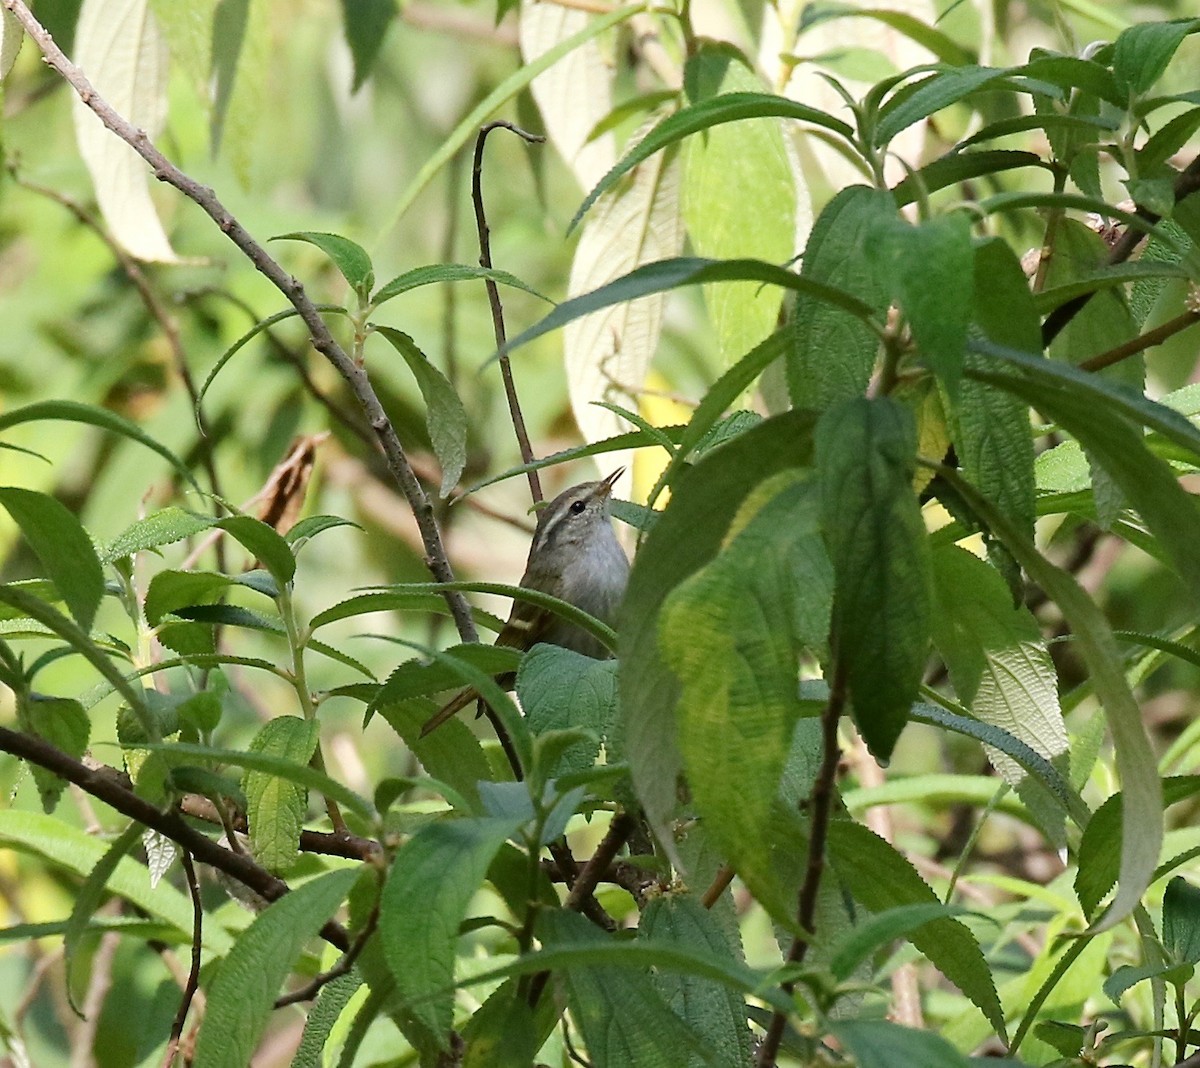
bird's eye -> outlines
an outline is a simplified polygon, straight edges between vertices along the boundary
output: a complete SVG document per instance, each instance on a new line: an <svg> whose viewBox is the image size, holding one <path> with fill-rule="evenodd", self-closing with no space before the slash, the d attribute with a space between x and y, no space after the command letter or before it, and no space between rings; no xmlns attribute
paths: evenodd
<svg viewBox="0 0 1200 1068"><path fill-rule="evenodd" d="M571 504L569 511L574 515L579 515L586 509L586 500L577 500Z"/></svg>

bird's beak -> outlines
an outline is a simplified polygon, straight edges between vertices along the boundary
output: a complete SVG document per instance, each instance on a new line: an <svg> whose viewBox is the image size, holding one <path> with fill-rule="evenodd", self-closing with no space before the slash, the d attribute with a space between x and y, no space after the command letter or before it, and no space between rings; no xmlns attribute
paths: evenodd
<svg viewBox="0 0 1200 1068"><path fill-rule="evenodd" d="M599 483L597 490L602 496L607 497L611 495L615 483L625 470L623 466L616 469Z"/></svg>

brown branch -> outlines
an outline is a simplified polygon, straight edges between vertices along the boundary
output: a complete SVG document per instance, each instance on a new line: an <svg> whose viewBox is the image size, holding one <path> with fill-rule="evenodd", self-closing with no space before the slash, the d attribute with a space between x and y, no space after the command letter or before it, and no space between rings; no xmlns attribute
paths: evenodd
<svg viewBox="0 0 1200 1068"><path fill-rule="evenodd" d="M1042 326L1042 337L1043 347L1048 347L1067 325L1086 305L1094 294L1094 290L1065 303L1048 315ZM1147 235L1143 229L1129 227L1113 246L1107 260L1107 265L1112 266L1122 263L1130 258ZM1176 176L1174 184L1174 202L1178 203L1194 192L1200 191L1200 155ZM1136 215L1151 226L1162 218L1159 214L1139 205L1136 209Z"/></svg>
<svg viewBox="0 0 1200 1068"><path fill-rule="evenodd" d="M814 922L819 888L825 861L825 845L832 806L839 755L837 736L838 726L846 701L846 681L844 668L836 664L828 701L821 717L823 748L822 761L812 789L810 804L811 817L805 877L799 893L798 908L798 923L802 933L793 940L787 959L788 963L796 965L803 963L814 929ZM787 1013L775 1011L755 1061L758 1068L774 1068L787 1022ZM782 984L784 991L790 995L794 989L794 983L789 981Z"/></svg>
<svg viewBox="0 0 1200 1068"><path fill-rule="evenodd" d="M733 867L728 864L723 864L716 873L710 885L702 896L701 903L705 909L711 909L721 897L724 892L730 885L736 873Z"/></svg>
<svg viewBox="0 0 1200 1068"><path fill-rule="evenodd" d="M637 827L637 819L629 813L623 811L614 816L607 832L594 853L583 866L568 895L563 907L570 910L582 911L597 886L619 852Z"/></svg>
<svg viewBox="0 0 1200 1068"><path fill-rule="evenodd" d="M130 818L158 832L173 841L199 861L219 870L253 890L267 901L277 900L290 890L286 883L268 872L248 856L226 849L189 825L175 809L161 810L121 784L113 769L89 767L41 739L28 734L0 726L0 750L45 768ZM350 944L345 928L330 920L321 929L321 937L344 952Z"/></svg>
<svg viewBox="0 0 1200 1068"><path fill-rule="evenodd" d="M199 976L201 964L203 912L198 881L191 855L185 849L180 855L193 908L193 933L191 949L191 961L179 1008L174 1019L162 1068L170 1068L177 1054L187 1016L199 985Z"/></svg>
<svg viewBox="0 0 1200 1068"><path fill-rule="evenodd" d="M379 917L379 903L377 899L366 924L352 945L332 968L316 976L305 986L281 996L274 1003L275 1009L313 999L324 986L349 972L371 936L376 929Z"/></svg>
<svg viewBox="0 0 1200 1068"><path fill-rule="evenodd" d="M506 397L523 464L528 465L535 461L517 394L509 357L505 350L506 332L498 287L490 277L485 280L491 311L495 338ZM472 193L480 250L480 265L491 270L490 232L486 219L481 185L483 152L488 134L494 129L503 128L511 131L529 143L544 142L544 137L529 133L506 121L493 121L483 126L478 133L474 150L472 180ZM532 498L535 505L544 499L537 471L531 469L527 473Z"/></svg>
<svg viewBox="0 0 1200 1068"><path fill-rule="evenodd" d="M293 305L308 329L314 347L333 365L350 386L382 448L390 471L411 506L426 550L426 565L438 582L452 582L454 577L434 516L433 506L410 465L402 445L363 367L357 365L337 342L301 283L282 268L218 199L213 190L200 184L170 162L144 132L131 124L104 101L80 69L71 62L32 13L24 0L0 0L0 4L19 21L50 65L70 85L107 128L132 147L151 167L155 178L174 187L199 206L246 257ZM444 594L462 641L474 642L479 639L466 599L460 592L446 590Z"/></svg>
<svg viewBox="0 0 1200 1068"><path fill-rule="evenodd" d="M1079 368L1086 371L1099 371L1161 343L1176 334L1200 322L1200 311L1188 310L1171 320L1124 343L1081 362Z"/></svg>

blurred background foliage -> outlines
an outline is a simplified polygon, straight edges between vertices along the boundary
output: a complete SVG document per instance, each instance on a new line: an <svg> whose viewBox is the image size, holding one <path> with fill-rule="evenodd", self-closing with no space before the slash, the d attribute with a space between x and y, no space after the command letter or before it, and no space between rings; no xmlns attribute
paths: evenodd
<svg viewBox="0 0 1200 1068"><path fill-rule="evenodd" d="M0 175L0 412L42 400L72 399L122 413L202 471L205 457L219 474L219 493L227 501L247 507L300 436L315 439L315 466L304 509L353 518L363 533L346 528L326 534L306 549L295 585L303 616L343 599L354 587L428 577L407 504L397 494L373 448L331 410L352 411L340 382L293 318L252 340L223 370L203 403L208 435L197 427L185 377L161 323L152 315L98 229L91 179L81 159L71 116L70 90L25 46L4 86L3 173ZM473 263L479 257L470 202L469 146L455 153L397 220L398 197L469 111L523 64L517 46L517 13L507 4L390 0L221 0L219 18L262 20L218 146L211 135L214 115L195 78L180 62L171 67L169 121L158 141L175 163L213 189L259 239L296 230L339 232L369 248L380 281L426 263ZM144 448L79 424L39 420L8 431L5 439L42 456L0 450L0 482L53 492L102 544L180 492L187 507L208 509ZM259 318L284 308L282 299L192 204L163 188L151 192L180 263L141 266L152 291L177 330L193 387ZM387 305L376 318L408 332L462 396L470 419L465 487L520 462L499 383L487 300L481 283L424 287ZM501 131L488 141L484 183L495 264L552 299L563 300L577 236L566 233L584 192L552 145L529 147ZM1099 4L1090 0L939 0L937 26L990 63L1023 62L1032 46L1072 52L1136 22L1195 14L1191 1ZM512 479L439 511L460 576L517 581L527 549L528 514L524 479ZM698 290L672 294L642 414L658 425L681 422L724 367ZM1184 612L1178 588L1163 572L1103 544L1080 576L1091 589L1101 589L1115 627L1156 631ZM558 333L534 341L513 356L521 399L538 456L579 443ZM21 1007L34 1064L65 1063L67 1014L59 982L34 983L54 955L51 939L33 955L0 951L0 1003ZM129 1012L151 1005L168 1019L177 1005L177 991L138 947L122 944L111 969L122 977L99 1015L96 1047L105 1067L139 1063ZM322 725L332 774L364 792L387 774L410 774L416 769L388 727L378 719L362 732L358 705L334 700L322 708ZM367 347L369 373L420 473L434 487L439 478L415 384L392 350L373 339ZM907 815L897 816L896 841L938 864L960 849L973 809L954 805L961 783L919 792ZM47 866L0 853L4 923L60 918L69 907L74 881ZM990 858L996 886L1012 875L1040 882L1062 870L1037 833L1000 813L989 820L975 857ZM888 775L985 770L977 748L910 725ZM825 68L871 82L913 62L887 55L863 20L837 23L842 47L824 56ZM1178 663L1154 677L1144 707L1163 740L1196 715L1196 669ZM757 46L766 5L732 0L692 0L691 17L706 33ZM345 301L346 286L316 248L292 242L271 247L317 300ZM327 636L383 676L404 654L394 645L361 635L362 619L331 627ZM616 101L635 101L664 87L628 54L628 35L604 38L616 69ZM1194 372L1194 339L1181 334L1151 358L1152 393L1181 385ZM247 737L288 690L260 673L240 686L241 727ZM810 158L814 145L799 146L809 190L799 214L811 216L847 178ZM971 118L964 107L938 116L908 162L917 165L955 141ZM7 515L0 515L2 578L9 580L39 573ZM46 667L37 685L48 693L81 693L93 677L76 657ZM43 0L33 6L67 51L71 51L78 3ZM0 787L11 805L37 808L30 775L11 759L0 761ZM372 634L436 643L439 623L371 617ZM510 335L545 313L538 299L510 288L503 293ZM1162 92L1191 90L1200 41L1188 40ZM538 107L526 91L498 113L533 130L542 129ZM1018 250L1039 240L1029 222L1007 215L997 226ZM547 474L547 496L595 470L586 462ZM320 657L311 664L314 688L342 681L344 670ZM1055 991L1064 1015L1093 991L1078 984ZM934 993L931 1008L948 1018L962 1011L962 998ZM97 623L128 640L119 611L107 603ZM1026 172L1001 177L1008 189L1047 181ZM615 124L624 139L644 112L636 107ZM1044 917L1027 909L1011 928L1014 937ZM85 826L93 817L84 803L59 809ZM188 550L177 546L163 551L169 566L178 566ZM1200 840L1200 831L1176 831L1178 849ZM635 486L644 492L654 476L639 465ZM1074 549L1069 530L1059 532L1065 558Z"/></svg>

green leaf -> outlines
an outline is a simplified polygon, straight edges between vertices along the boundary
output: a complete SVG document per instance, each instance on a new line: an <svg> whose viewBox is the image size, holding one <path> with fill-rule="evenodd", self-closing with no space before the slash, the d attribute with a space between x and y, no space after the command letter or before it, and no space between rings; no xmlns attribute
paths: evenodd
<svg viewBox="0 0 1200 1068"><path fill-rule="evenodd" d="M39 622L67 643L71 648L82 656L119 692L146 727L151 736L156 729L141 693L129 683L103 650L81 629L72 621L26 589L14 584L0 585L0 603L8 604L23 615Z"/></svg>
<svg viewBox="0 0 1200 1068"><path fill-rule="evenodd" d="M1123 810L1119 892L1104 917L1089 929L1094 934L1111 928L1137 906L1154 873L1163 837L1162 816L1163 798L1157 767L1137 703L1122 672L1120 650L1101 611L1070 574L1051 564L978 492L951 472L942 471L943 475L1000 539L1029 575L1055 602L1075 636L1091 676L1094 689L1103 706L1112 732L1117 767L1127 800Z"/></svg>
<svg viewBox="0 0 1200 1068"><path fill-rule="evenodd" d="M657 641L660 611L670 591L714 558L741 503L759 482L781 471L805 465L811 459L812 412L795 412L771 418L704 456L673 483L671 502L645 540L634 561L627 592L618 618L621 708L621 751L627 754L636 791L654 825L661 827L676 804L676 780L683 765L678 746L676 711L681 690L678 679L665 662Z"/></svg>
<svg viewBox="0 0 1200 1068"><path fill-rule="evenodd" d="M268 870L276 874L285 873L295 863L307 805L307 791L303 786L268 773L251 769L244 776L243 786L247 799L247 818L253 856ZM302 767L307 766L317 748L318 723L292 716L281 716L266 723L250 743L250 752L270 755Z"/></svg>
<svg viewBox="0 0 1200 1068"><path fill-rule="evenodd" d="M441 497L446 497L457 484L466 463L467 416L461 401L450 383L440 371L432 365L408 335L392 327L375 325L374 330L387 340L402 357L416 380L426 406L426 425L434 451L442 468Z"/></svg>
<svg viewBox="0 0 1200 1068"><path fill-rule="evenodd" d="M71 757L80 760L87 750L90 734L90 719L80 702L74 699L30 694L25 700L18 698L18 717L24 727ZM44 810L48 813L53 811L67 783L52 772L38 765L32 765L32 772Z"/></svg>
<svg viewBox="0 0 1200 1068"><path fill-rule="evenodd" d="M933 638L961 702L981 721L997 726L1051 761L1067 752L1068 739L1059 704L1057 675L1036 619L1023 605L1017 607L999 572L964 549L951 545L938 548L932 555L935 602ZM1026 774L1014 761L989 749L988 757L1012 786L1018 786Z"/></svg>
<svg viewBox="0 0 1200 1068"><path fill-rule="evenodd" d="M909 126L961 100L968 95L1011 73L1011 69L964 65L939 70L914 86L907 86L894 95L880 110L878 123L874 132L874 145L881 148Z"/></svg>
<svg viewBox="0 0 1200 1068"><path fill-rule="evenodd" d="M879 337L868 320L802 292L796 297L792 329L792 347L787 359L787 377L790 396L795 407L823 410L834 403L863 393L870 378L879 349ZM865 249L869 235L881 221L895 218L895 205L889 194L863 186L853 186L838 193L821 212L814 225L805 249L800 276L834 286L862 300L881 320L889 303L887 288L874 269Z"/></svg>
<svg viewBox="0 0 1200 1068"><path fill-rule="evenodd" d="M365 301L374 283L374 272L370 257L366 250L355 242L338 234L304 231L297 231L271 237L272 241L292 240L306 242L316 246L328 256L361 300Z"/></svg>
<svg viewBox="0 0 1200 1068"><path fill-rule="evenodd" d="M467 642L442 650L443 658L430 661L411 659L399 664L384 682L370 703L368 715L375 709L417 697L438 693L464 684L464 677L457 667L458 662L464 662L479 671L492 675L498 675L515 670L522 659L520 651L510 647L490 646Z"/></svg>
<svg viewBox="0 0 1200 1068"><path fill-rule="evenodd" d="M590 1060L599 1068L615 1068L625 1065L641 1068L675 1068L696 1058L706 1065L726 1064L668 1007L645 971L601 965L566 967L560 977L572 1018L582 1033ZM541 913L538 930L544 944L551 948L560 943L603 943L608 938L579 914L559 909Z"/></svg>
<svg viewBox="0 0 1200 1068"><path fill-rule="evenodd" d="M962 907L936 903L901 905L881 912L857 924L838 940L829 961L830 970L838 981L846 981L878 951L896 939L903 938L934 920L960 915L967 911Z"/></svg>
<svg viewBox="0 0 1200 1068"><path fill-rule="evenodd" d="M874 309L861 300L832 286L796 274L782 267L752 259L737 259L716 261L695 257L679 257L643 265L591 292L563 302L536 324L508 342L505 348L510 352L549 332L585 315L616 304L687 285L721 282L753 281L771 284L802 293L840 308L865 321L872 319Z"/></svg>
<svg viewBox="0 0 1200 1068"><path fill-rule="evenodd" d="M415 699L395 704L383 704L377 712L399 736L429 775L448 784L478 809L479 801L477 782L493 779L495 774L479 741L469 727L456 717L425 737L421 737L421 728L436 711L438 706L430 700Z"/></svg>
<svg viewBox="0 0 1200 1068"><path fill-rule="evenodd" d="M975 57L946 34L918 18L901 11L882 9L857 9L835 2L808 5L801 14L801 30L832 20L847 18L867 18L889 27L925 48L943 62L953 65L969 65Z"/></svg>
<svg viewBox="0 0 1200 1068"><path fill-rule="evenodd" d="M251 1062L273 1010L273 1004L304 945L313 938L342 902L359 875L358 868L349 868L325 874L293 890L266 908L239 937L233 949L221 963L207 991L207 1007L195 1049L194 1068L243 1068Z"/></svg>
<svg viewBox="0 0 1200 1068"><path fill-rule="evenodd" d="M828 861L847 890L868 909L878 914L899 906L938 904L936 896L904 856L866 827L850 820L836 819L829 826ZM1005 1034L1003 1010L998 999L990 970L975 938L967 928L956 920L947 917L933 920L909 933L908 940L976 1005L1002 1038Z"/></svg>
<svg viewBox="0 0 1200 1068"><path fill-rule="evenodd" d="M87 877L105 857L109 850L109 843L70 826L59 819L39 813L0 808L0 841L7 847L32 854L56 867L65 869L80 877ZM178 932L185 943L191 943L193 923L193 911L190 899L165 880L153 887L146 865L125 857L120 859L107 881L108 889L131 903L147 915L162 921ZM212 922L204 926L203 945L218 956L228 952L233 940L223 926Z"/></svg>
<svg viewBox="0 0 1200 1068"><path fill-rule="evenodd" d="M486 279L521 290L549 303L554 303L550 299L514 275L506 271L475 265L447 264L436 264L410 270L394 278L379 289L371 299L371 307L376 308L402 294L426 285L468 280L479 280Z"/></svg>
<svg viewBox="0 0 1200 1068"><path fill-rule="evenodd" d="M260 520L245 514L221 519L216 525L230 534L261 562L281 586L287 586L294 577L296 562L290 546L273 528Z"/></svg>
<svg viewBox="0 0 1200 1068"><path fill-rule="evenodd" d="M118 866L128 853L142 839L143 829L141 825L133 823L114 841L92 869L75 895L71 913L64 928L64 969L67 977L66 990L72 1009L83 1019L83 1014L76 999L78 954L83 937L89 929L89 925L100 905L106 889Z"/></svg>
<svg viewBox="0 0 1200 1068"><path fill-rule="evenodd" d="M1024 534L1032 538L1035 508L1034 452L1027 405L1001 390L975 380L968 373L959 386L958 401L953 414L955 448L966 477L990 498ZM988 298L976 301L975 320L978 327L991 341L1022 351L1039 352L1041 345L1040 327L1026 278L1015 255L1002 239L989 239L975 246L975 292ZM965 369L982 366L985 360L974 352L966 354Z"/></svg>
<svg viewBox="0 0 1200 1068"><path fill-rule="evenodd" d="M778 119L753 119L712 127L704 138L692 137L685 146L680 202L692 248L697 255L715 259L749 257L782 264L794 255L796 187L785 147L783 129ZM728 367L775 331L782 294L753 282L705 286L704 297L714 329L720 366ZM693 106L732 92L762 92L762 82L732 45L704 41L688 59L684 73L684 88Z"/></svg>
<svg viewBox="0 0 1200 1068"><path fill-rule="evenodd" d="M219 763L226 763L279 777L306 788L315 790L366 820L372 820L376 815L370 802L345 786L316 769L298 764L269 752L240 751L182 742L162 743L141 742L123 748L138 748L153 752L162 752L182 758L191 757Z"/></svg>
<svg viewBox="0 0 1200 1068"><path fill-rule="evenodd" d="M1093 464L1098 463L1136 509L1195 599L1200 597L1200 545L1195 536L1198 513L1195 499L1182 489L1169 465L1149 452L1143 436L1111 404L1081 395L1077 391L1011 378L1003 386L1059 424L1079 441Z"/></svg>
<svg viewBox="0 0 1200 1068"><path fill-rule="evenodd" d="M968 328L974 309L975 295L970 223L965 213L957 212L911 225L895 216L868 232L869 250L880 276L886 279L909 324L915 343L930 369L938 375L952 399L956 398Z"/></svg>
<svg viewBox="0 0 1200 1068"><path fill-rule="evenodd" d="M199 491L199 487L187 466L167 448L148 435L133 422L107 409L67 400L54 400L35 403L0 414L0 432L29 421L60 420L88 424L118 434L145 446L164 458L189 485Z"/></svg>
<svg viewBox="0 0 1200 1068"><path fill-rule="evenodd" d="M1077 394L1080 399L1108 409L1156 432L1194 458L1200 461L1200 431L1178 412L1135 391L1056 361L1052 361L1007 347L981 341L971 341L968 346L973 350L1008 365L1003 371L981 367L968 369L969 376L1008 389L1013 390L1011 369L1019 370L1020 376L1038 385L1040 394L1050 396L1057 391Z"/></svg>
<svg viewBox="0 0 1200 1068"><path fill-rule="evenodd" d="M1200 962L1200 890L1188 883L1184 878L1176 876L1168 883L1163 902L1163 945L1172 952L1177 960L1193 964Z"/></svg>
<svg viewBox="0 0 1200 1068"><path fill-rule="evenodd" d="M653 986L667 1004L717 1057L719 1064L748 1065L751 1055L751 1036L747 1025L745 1001L735 991L712 980L666 969L657 969L652 977ZM715 916L692 895L670 894L652 899L642 913L638 928L638 941L689 949L715 958L728 957L732 963L740 963L740 958L733 953ZM682 1063L691 1068L703 1063L701 1058L693 1056Z"/></svg>
<svg viewBox="0 0 1200 1068"><path fill-rule="evenodd" d="M581 741L568 747L553 767L541 769L545 779L591 768L598 756L600 743L608 738L615 724L617 713L617 663L611 660L601 661L561 647L539 644L525 655L517 672L516 691L530 729L535 736L572 727L584 728L596 735L595 742Z"/></svg>
<svg viewBox="0 0 1200 1068"><path fill-rule="evenodd" d="M406 611L449 615L449 610L445 599L439 594L423 590L419 592L403 589L390 592L375 592L356 594L322 611L308 622L311 631L339 620L379 612ZM472 617L479 627L499 632L503 628L504 622L491 614L478 609L472 609Z"/></svg>
<svg viewBox="0 0 1200 1068"><path fill-rule="evenodd" d="M459 927L498 850L520 824L512 819L443 819L421 828L397 853L382 894L379 926L383 949L398 989L412 1015L443 1049L449 1048L449 1034L453 1021L454 964Z"/></svg>
<svg viewBox="0 0 1200 1068"><path fill-rule="evenodd" d="M910 411L888 398L850 400L824 414L816 430L816 465L819 473L824 533L836 579L832 637L841 669L845 670L856 721L867 745L878 759L887 760L905 723L923 673L931 626L928 544L920 508L911 487L916 444L916 430Z"/></svg>
<svg viewBox="0 0 1200 1068"><path fill-rule="evenodd" d="M399 12L398 0L341 0L345 37L354 61L354 74L351 92L357 92L369 76L389 27Z"/></svg>
<svg viewBox="0 0 1200 1068"><path fill-rule="evenodd" d="M808 122L831 131L851 143L855 134L848 124L814 108L780 96L750 92L734 92L722 94L676 112L662 121L633 147L601 180L587 196L569 225L568 232L575 227L599 197L609 190L620 178L655 153L691 135L718 125L760 118L788 118Z"/></svg>
<svg viewBox="0 0 1200 1068"><path fill-rule="evenodd" d="M1074 888L1084 914L1090 917L1118 878L1118 851L1113 847L1123 834L1123 797L1120 792L1108 797L1095 811L1084 829L1078 852L1078 868L1074 882ZM1164 808L1200 793L1200 775L1166 777L1162 781L1162 792Z"/></svg>
<svg viewBox="0 0 1200 1068"><path fill-rule="evenodd" d="M380 239L386 237L441 168L458 154L460 149L477 134L480 126L503 104L519 95L536 77L583 44L644 10L644 5L639 3L621 7L589 20L583 29L560 42L531 62L522 64L471 110L440 143L438 147L399 196L389 218L380 231Z"/></svg>
<svg viewBox="0 0 1200 1068"><path fill-rule="evenodd" d="M822 651L827 637L833 591L833 572L821 538L820 505L813 479L790 471L755 487L733 525L742 528L715 559L675 588L663 606L659 629L660 649L679 680L681 695L676 711L678 743L697 810L730 862L772 914L787 922L795 911L792 895L779 881L772 833L774 801L800 709L797 686L800 650Z"/></svg>
<svg viewBox="0 0 1200 1068"><path fill-rule="evenodd" d="M989 178L1002 172L1027 167L1048 168L1046 161L1034 153L1014 150L958 151L966 141L953 150L926 165L894 186L892 192L897 207L903 207L941 189L983 177Z"/></svg>
<svg viewBox="0 0 1200 1068"><path fill-rule="evenodd" d="M1133 96L1144 94L1161 76L1185 37L1200 30L1200 19L1184 19L1165 22L1145 22L1129 27L1119 35L1113 47L1112 60L1113 73L1122 87Z"/></svg>
<svg viewBox="0 0 1200 1068"><path fill-rule="evenodd" d="M291 527L284 535L284 539L294 552L298 552L302 545L317 535L327 530L345 526L361 530L359 524L339 516L331 515L317 515L304 518Z"/></svg>
<svg viewBox="0 0 1200 1068"><path fill-rule="evenodd" d="M838 1040L851 1054L859 1068L969 1068L975 1062L962 1054L936 1032L911 1029L885 1020L851 1019L832 1022L830 1029Z"/></svg>
<svg viewBox="0 0 1200 1068"><path fill-rule="evenodd" d="M85 632L90 629L104 592L103 573L92 541L75 516L59 501L43 493L16 487L0 487L0 504L9 512L42 565L48 578L54 583L75 620Z"/></svg>
<svg viewBox="0 0 1200 1068"><path fill-rule="evenodd" d="M175 506L170 506L135 522L104 548L101 555L103 562L108 563L133 555L138 552L153 549L191 537L213 527L216 522L216 518L196 514Z"/></svg>
<svg viewBox="0 0 1200 1068"><path fill-rule="evenodd" d="M322 987L306 1018L300 1042L289 1068L324 1068L323 1054L330 1042L331 1034L353 996L363 984L363 978L352 972L337 977Z"/></svg>

